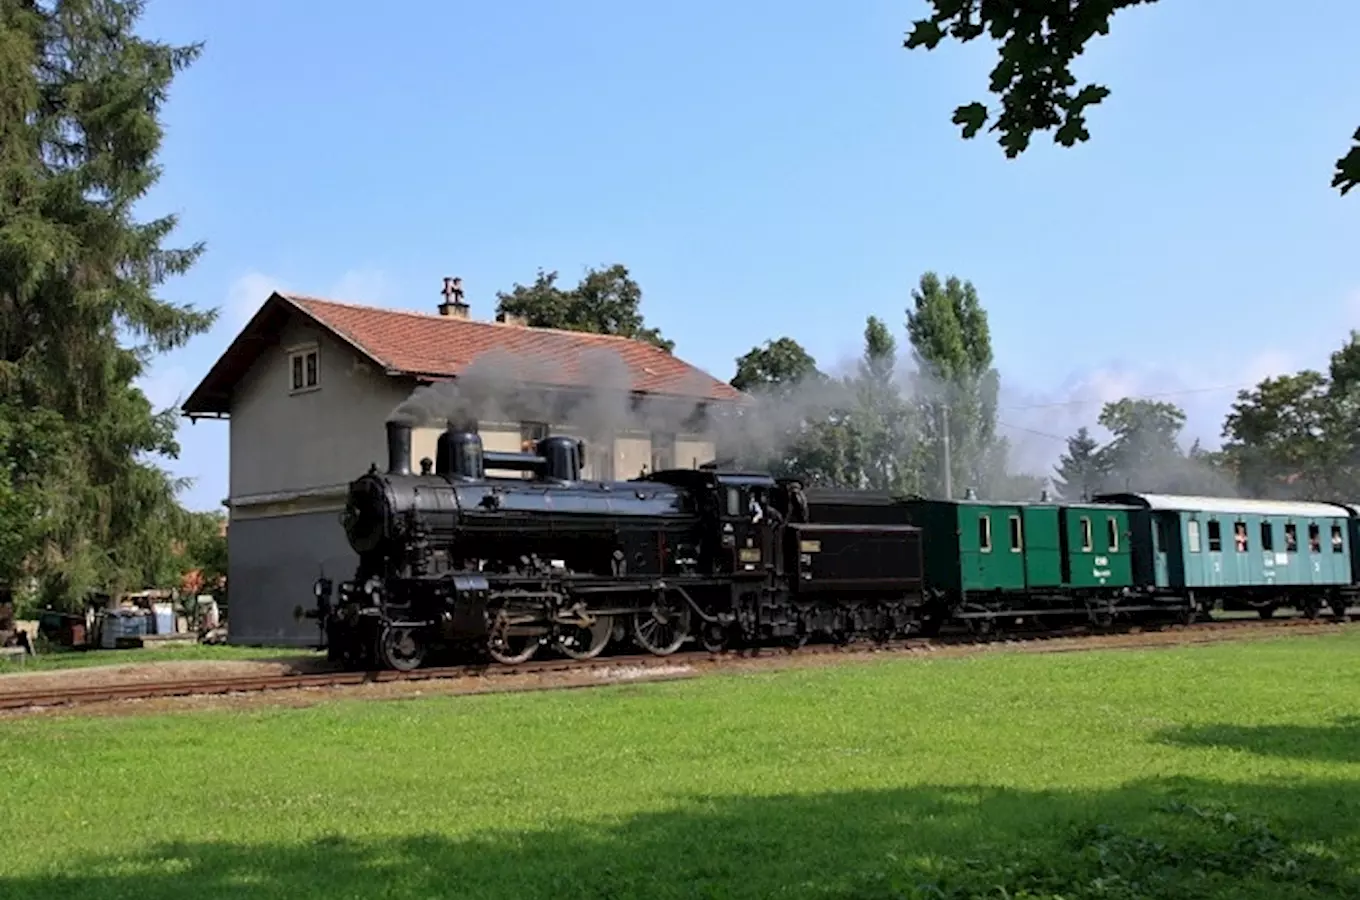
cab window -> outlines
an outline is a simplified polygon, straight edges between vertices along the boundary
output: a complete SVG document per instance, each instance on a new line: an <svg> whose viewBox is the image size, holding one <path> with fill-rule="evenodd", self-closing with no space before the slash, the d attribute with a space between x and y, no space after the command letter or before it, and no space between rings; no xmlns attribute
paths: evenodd
<svg viewBox="0 0 1360 900"><path fill-rule="evenodd" d="M727 517L740 517L742 514L741 499L741 491L736 487L727 487L725 496L726 512Z"/></svg>

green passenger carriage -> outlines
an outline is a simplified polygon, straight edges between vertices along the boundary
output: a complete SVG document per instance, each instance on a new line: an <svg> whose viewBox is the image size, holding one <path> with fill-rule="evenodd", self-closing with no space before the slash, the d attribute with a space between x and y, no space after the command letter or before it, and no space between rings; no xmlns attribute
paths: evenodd
<svg viewBox="0 0 1360 900"><path fill-rule="evenodd" d="M1113 504L1018 503L913 499L905 502L912 523L922 528L926 583L941 596L953 615L983 630L994 620L1022 620L1034 617L1089 619L1104 623L1123 613L1171 613L1181 618L1184 611L1173 598L1134 593L1130 516L1134 509Z"/></svg>

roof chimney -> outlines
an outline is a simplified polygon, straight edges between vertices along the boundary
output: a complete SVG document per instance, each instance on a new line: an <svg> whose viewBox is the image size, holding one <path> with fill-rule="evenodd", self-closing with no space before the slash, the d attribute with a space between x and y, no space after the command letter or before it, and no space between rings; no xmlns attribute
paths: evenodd
<svg viewBox="0 0 1360 900"><path fill-rule="evenodd" d="M502 324L522 326L526 326L527 323L524 317L500 311L496 316L496 321Z"/></svg>
<svg viewBox="0 0 1360 900"><path fill-rule="evenodd" d="M464 291L462 286L461 277L445 277L442 293L445 299L438 306L441 315L466 319L469 318L469 306L463 301Z"/></svg>

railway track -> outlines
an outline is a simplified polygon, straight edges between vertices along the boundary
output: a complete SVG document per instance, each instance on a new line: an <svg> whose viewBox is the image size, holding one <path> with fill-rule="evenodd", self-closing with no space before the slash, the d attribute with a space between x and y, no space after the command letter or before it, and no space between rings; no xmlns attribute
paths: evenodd
<svg viewBox="0 0 1360 900"><path fill-rule="evenodd" d="M0 684L0 710L19 710L171 697L220 695L470 678L494 679L503 683L489 686L489 690L521 690L529 675L580 674L597 676L582 683L547 686L541 689L581 687L616 682L622 675L652 681L688 677L700 670L722 668L748 661L827 656L864 656L874 654L956 654L1000 649L1052 653L1115 647L1128 649L1227 641L1254 632L1324 633L1353 626L1351 621L1294 618L1263 620L1218 620L1193 624L1093 631L1085 626L1064 630L1002 632L988 635L948 634L933 638L910 638L882 643L810 644L798 648L768 647L734 650L713 654L703 650L683 651L662 657L649 654L621 654L582 662L568 659L536 660L513 666L494 663L432 667L410 672L393 671L292 673L32 689L4 690Z"/></svg>

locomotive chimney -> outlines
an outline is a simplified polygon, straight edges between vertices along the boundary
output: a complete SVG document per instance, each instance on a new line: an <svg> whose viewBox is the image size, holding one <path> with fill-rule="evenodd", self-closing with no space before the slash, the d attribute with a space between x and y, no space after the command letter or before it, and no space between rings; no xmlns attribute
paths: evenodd
<svg viewBox="0 0 1360 900"><path fill-rule="evenodd" d="M387 421L386 426L388 457L388 474L411 475L411 441L412 429L410 425L394 421Z"/></svg>
<svg viewBox="0 0 1360 900"><path fill-rule="evenodd" d="M464 291L462 285L461 277L445 277L442 292L445 300L439 304L439 311L442 316L450 316L465 319L469 318L469 306L464 300Z"/></svg>

